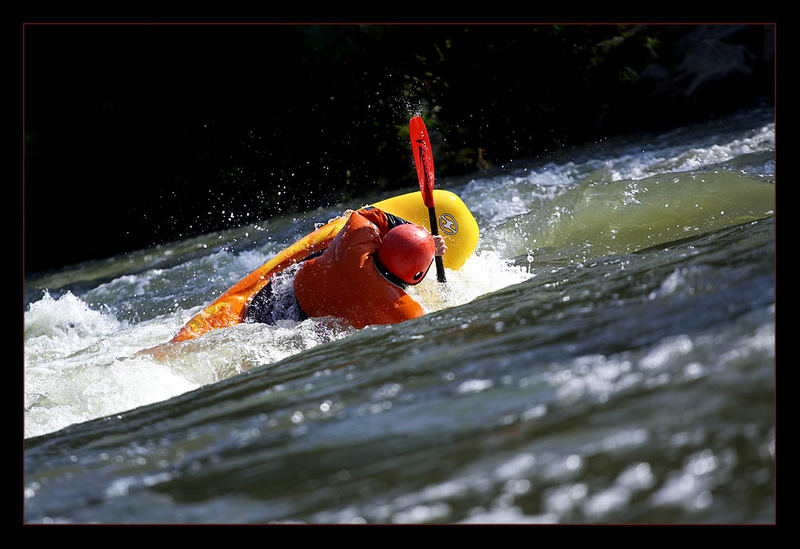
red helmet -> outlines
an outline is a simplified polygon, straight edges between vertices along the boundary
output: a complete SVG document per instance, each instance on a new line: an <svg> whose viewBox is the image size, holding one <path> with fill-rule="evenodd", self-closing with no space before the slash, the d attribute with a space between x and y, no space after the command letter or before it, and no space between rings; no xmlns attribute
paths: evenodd
<svg viewBox="0 0 800 549"><path fill-rule="evenodd" d="M424 278L434 258L435 246L432 235L422 227L414 224L402 224L390 230L385 236L378 252L378 260L390 274L398 278L404 284L417 284ZM384 270L379 266L379 271L386 277ZM391 277L387 276L391 282Z"/></svg>

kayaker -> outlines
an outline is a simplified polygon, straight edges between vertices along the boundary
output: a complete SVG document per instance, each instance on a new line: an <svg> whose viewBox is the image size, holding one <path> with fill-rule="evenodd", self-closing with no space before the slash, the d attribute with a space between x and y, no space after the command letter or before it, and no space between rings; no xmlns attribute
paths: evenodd
<svg viewBox="0 0 800 549"><path fill-rule="evenodd" d="M442 256L446 250L444 239L438 235L434 236L422 227L373 207L367 207L354 211L348 210L344 215L349 216L348 221L325 250L302 261L293 273L289 269L272 280L249 302L244 321L274 324L280 319L301 320L310 317L332 316L344 319L357 329L372 324L392 324L424 315L423 307L404 291L407 286L417 284L423 280L433 261L435 255Z"/></svg>

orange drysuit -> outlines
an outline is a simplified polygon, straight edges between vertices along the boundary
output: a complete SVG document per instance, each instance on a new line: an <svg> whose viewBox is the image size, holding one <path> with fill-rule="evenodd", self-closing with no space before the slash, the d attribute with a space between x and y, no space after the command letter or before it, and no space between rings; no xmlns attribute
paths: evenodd
<svg viewBox="0 0 800 549"><path fill-rule="evenodd" d="M296 298L303 312L310 317L333 316L345 319L358 330L369 324L385 324L396 323L424 315L423 308L404 291L401 282L393 283L379 273L375 261L382 239L391 228L405 221L390 215L376 208L368 207L352 213L348 221L322 254L302 263L294 278L293 284Z"/></svg>

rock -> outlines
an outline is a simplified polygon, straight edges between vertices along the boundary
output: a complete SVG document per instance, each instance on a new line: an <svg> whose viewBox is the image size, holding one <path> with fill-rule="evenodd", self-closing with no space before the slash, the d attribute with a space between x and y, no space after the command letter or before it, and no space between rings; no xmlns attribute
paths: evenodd
<svg viewBox="0 0 800 549"><path fill-rule="evenodd" d="M699 27L681 37L675 46L673 58L651 63L639 75L636 83L649 90L645 102L652 108L685 108L689 105L695 105L699 109L705 109L707 114L745 102L757 93L752 87L753 75L757 72L759 63L770 62L771 56L766 44L759 44L755 50L747 41L751 26L737 25L713 25Z"/></svg>

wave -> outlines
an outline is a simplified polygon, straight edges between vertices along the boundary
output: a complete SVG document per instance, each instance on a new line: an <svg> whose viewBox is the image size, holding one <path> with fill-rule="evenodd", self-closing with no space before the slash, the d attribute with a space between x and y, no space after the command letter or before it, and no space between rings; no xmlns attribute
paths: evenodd
<svg viewBox="0 0 800 549"><path fill-rule="evenodd" d="M775 187L773 183L729 170L669 173L650 176L643 179L612 180L610 173L596 173L538 207L506 219L492 230L491 246L506 258L525 256L537 251L585 258L617 253L631 253L645 248L711 232L773 215L775 207Z"/></svg>

